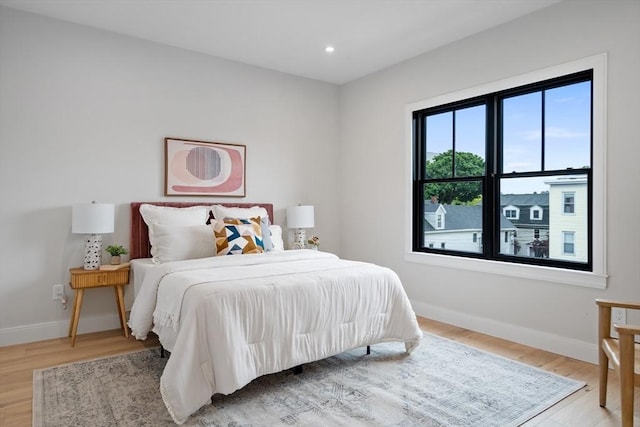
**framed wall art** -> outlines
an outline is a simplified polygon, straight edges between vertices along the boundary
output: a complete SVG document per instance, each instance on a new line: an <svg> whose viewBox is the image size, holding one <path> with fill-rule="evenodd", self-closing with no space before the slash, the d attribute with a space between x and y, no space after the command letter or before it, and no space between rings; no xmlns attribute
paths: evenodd
<svg viewBox="0 0 640 427"><path fill-rule="evenodd" d="M245 184L246 145L189 140L172 138L165 138L165 196L210 196L245 197L246 193Z"/></svg>

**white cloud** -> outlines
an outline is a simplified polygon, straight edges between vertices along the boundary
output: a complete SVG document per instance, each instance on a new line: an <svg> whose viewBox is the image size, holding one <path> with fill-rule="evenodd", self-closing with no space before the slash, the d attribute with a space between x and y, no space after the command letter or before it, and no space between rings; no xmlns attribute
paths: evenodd
<svg viewBox="0 0 640 427"><path fill-rule="evenodd" d="M571 139L589 137L589 132L577 132L569 130L565 128L553 127L547 127L545 130L545 138L566 139ZM522 139L530 141L531 140L535 140L539 141L541 138L541 130L532 130L530 131L524 131L520 132Z"/></svg>
<svg viewBox="0 0 640 427"><path fill-rule="evenodd" d="M569 139L586 137L590 136L588 132L576 132L563 128L553 127L549 127L545 129L545 134L547 138L552 138Z"/></svg>
<svg viewBox="0 0 640 427"><path fill-rule="evenodd" d="M524 131L520 132L520 134L524 140L537 140L537 141L541 140L541 131L539 130L533 130L529 131Z"/></svg>

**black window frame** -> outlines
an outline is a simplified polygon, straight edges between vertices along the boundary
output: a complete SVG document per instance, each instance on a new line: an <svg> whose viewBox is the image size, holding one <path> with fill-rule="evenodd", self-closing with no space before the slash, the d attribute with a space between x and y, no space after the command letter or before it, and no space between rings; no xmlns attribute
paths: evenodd
<svg viewBox="0 0 640 427"><path fill-rule="evenodd" d="M412 252L432 253L515 263L564 268L570 270L593 271L593 193L594 189L593 168L594 137L593 132L594 108L593 90L594 78L594 69L590 69L566 75L441 105L413 111L412 118L413 143L412 224ZM439 181L468 181L482 179L482 252L478 253L430 248L424 244L424 185L438 180L427 180L425 168L427 151L425 146L426 124L427 116L483 105L486 109L485 167L484 177L456 177L454 173L451 177ZM586 175L587 182L587 262L575 262L558 259L531 257L519 257L500 253L500 180L506 177L513 178L523 177ZM589 167L546 170L542 161L541 171L513 172L502 172L502 101L510 97L548 90L586 81L590 82L591 92L589 154ZM544 159L545 136L543 131L541 142L541 151ZM544 101L541 106L544 117ZM544 129L544 119L540 128Z"/></svg>

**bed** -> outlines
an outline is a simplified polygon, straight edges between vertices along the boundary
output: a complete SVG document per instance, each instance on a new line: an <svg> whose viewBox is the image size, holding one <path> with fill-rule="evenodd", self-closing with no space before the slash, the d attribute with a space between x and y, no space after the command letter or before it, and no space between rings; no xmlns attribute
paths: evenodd
<svg viewBox="0 0 640 427"><path fill-rule="evenodd" d="M181 425L216 393L230 394L260 376L292 368L349 350L388 341L398 342L408 353L417 346L422 335L415 316L398 276L392 270L373 264L340 259L333 254L314 250L284 250L279 227L266 222L264 217L273 218L273 206L269 204L206 205L202 203L148 203L136 202L131 204L131 260L135 298L128 324L134 337L144 340L152 330L171 354L161 377L160 389L164 403L175 422ZM238 242L238 234L243 234L242 249L230 244L231 233ZM196 224L202 217L201 205L208 210L202 224ZM157 213L164 223L163 227L149 212ZM210 245L215 246L215 255L209 256Z"/></svg>

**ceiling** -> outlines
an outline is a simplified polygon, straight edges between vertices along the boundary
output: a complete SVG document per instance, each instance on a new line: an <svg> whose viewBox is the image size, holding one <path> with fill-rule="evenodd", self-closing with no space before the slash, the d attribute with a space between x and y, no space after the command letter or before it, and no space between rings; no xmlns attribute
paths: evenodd
<svg viewBox="0 0 640 427"><path fill-rule="evenodd" d="M47 0L0 0L1 5L131 36L278 71L337 84L345 83L423 53L554 4L562 0ZM335 46L335 53L324 52L327 45Z"/></svg>

